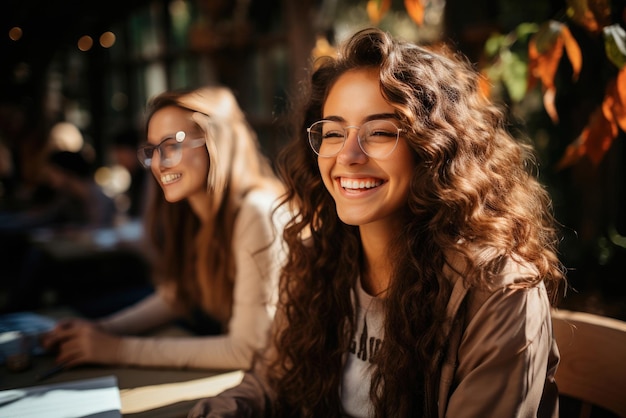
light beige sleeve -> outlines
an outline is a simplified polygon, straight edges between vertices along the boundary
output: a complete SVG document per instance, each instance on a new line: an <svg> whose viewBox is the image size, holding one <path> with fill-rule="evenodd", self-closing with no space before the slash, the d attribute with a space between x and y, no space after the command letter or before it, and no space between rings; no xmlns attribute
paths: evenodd
<svg viewBox="0 0 626 418"><path fill-rule="evenodd" d="M276 240L271 217L275 196L259 192L253 192L248 196L241 209L235 225L234 246L237 272L234 287L233 313L228 325L228 334L216 336L181 338L124 338L119 353L120 362L128 365L149 366L164 366L182 368L227 369L249 369L254 353L263 348L267 342L269 328L275 313L279 272L285 258L280 231ZM276 221L281 232L283 219Z"/></svg>
<svg viewBox="0 0 626 418"><path fill-rule="evenodd" d="M135 335L144 333L162 325L169 323L177 317L175 313L166 302L161 292L156 292L131 306L104 318L100 319L98 323L103 329L114 334L127 335Z"/></svg>

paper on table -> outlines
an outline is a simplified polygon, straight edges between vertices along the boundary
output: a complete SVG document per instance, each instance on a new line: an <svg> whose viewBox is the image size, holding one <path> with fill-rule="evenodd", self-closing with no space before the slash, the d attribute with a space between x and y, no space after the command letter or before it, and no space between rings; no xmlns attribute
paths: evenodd
<svg viewBox="0 0 626 418"><path fill-rule="evenodd" d="M204 398L217 395L223 391L239 384L243 378L243 371L234 371L219 374L215 376L190 381L148 386L121 390L122 413L129 414L143 412L179 402Z"/></svg>
<svg viewBox="0 0 626 418"><path fill-rule="evenodd" d="M121 418L121 403L116 376L108 376L106 377L81 380L70 382L24 388L18 390L0 391L0 399L3 393L13 394L17 391L23 392L21 397L0 406L0 418L11 418L15 417L26 418L83 418L87 417L108 418Z"/></svg>

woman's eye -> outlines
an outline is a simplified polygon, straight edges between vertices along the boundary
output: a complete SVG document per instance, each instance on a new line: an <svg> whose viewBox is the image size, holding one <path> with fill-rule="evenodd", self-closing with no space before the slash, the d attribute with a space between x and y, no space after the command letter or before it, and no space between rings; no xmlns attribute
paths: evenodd
<svg viewBox="0 0 626 418"><path fill-rule="evenodd" d="M327 142L332 142L343 141L344 137L343 132L335 131L330 131L325 133L324 134L322 138L322 139Z"/></svg>
<svg viewBox="0 0 626 418"><path fill-rule="evenodd" d="M369 142L387 142L391 140L395 139L396 135L395 132L392 132L384 130L377 130L371 132L367 135L366 140Z"/></svg>
<svg viewBox="0 0 626 418"><path fill-rule="evenodd" d="M165 151L165 152L177 150L179 147L180 145L181 144L175 141L169 141L168 139L168 141L161 144L161 149Z"/></svg>

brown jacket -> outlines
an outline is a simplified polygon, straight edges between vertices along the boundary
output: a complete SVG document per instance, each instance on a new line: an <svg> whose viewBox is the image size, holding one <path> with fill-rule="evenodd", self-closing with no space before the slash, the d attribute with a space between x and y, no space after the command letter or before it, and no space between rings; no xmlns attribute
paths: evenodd
<svg viewBox="0 0 626 418"><path fill-rule="evenodd" d="M499 277L500 281L492 291L465 288L459 274L448 266L446 270L454 286L447 308L450 327L447 352L441 370L438 386L438 392L436 409L438 418L451 417L517 417L558 418L558 392L554 378L559 359L559 352L553 337L549 298L543 283L533 288L526 289L515 286L515 281L523 277L536 275L533 269L508 259ZM465 307L465 320L461 321L458 314L463 303Z"/></svg>
<svg viewBox="0 0 626 418"><path fill-rule="evenodd" d="M537 275L533 270L509 259L505 264L494 290L466 289L458 271L447 265L444 271L454 285L447 309L449 321L447 325L448 345L439 375L427 385L427 397L430 401L427 416L442 418L558 418L558 391L553 377L560 357L552 333L549 298L543 284L527 289L517 287L514 282L529 275ZM265 417L270 415L271 395L263 380L263 364L257 364L257 370L246 374L241 384L216 397L200 401L189 414L189 418L204 417Z"/></svg>

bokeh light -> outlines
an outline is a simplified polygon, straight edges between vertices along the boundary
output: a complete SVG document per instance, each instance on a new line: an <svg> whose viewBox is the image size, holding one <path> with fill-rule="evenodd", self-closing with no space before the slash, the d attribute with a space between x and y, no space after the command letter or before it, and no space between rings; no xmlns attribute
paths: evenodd
<svg viewBox="0 0 626 418"><path fill-rule="evenodd" d="M22 37L23 33L22 29L19 27L14 27L9 30L9 38L14 41L18 41Z"/></svg>
<svg viewBox="0 0 626 418"><path fill-rule="evenodd" d="M74 124L67 122L59 122L51 128L49 135L49 142L51 147L58 150L65 151L78 152L83 148L84 142L83 136L79 129Z"/></svg>
<svg viewBox="0 0 626 418"><path fill-rule="evenodd" d="M92 48L93 44L93 40L90 36L86 35L81 37L78 41L78 49L84 52L88 51Z"/></svg>
<svg viewBox="0 0 626 418"><path fill-rule="evenodd" d="M108 48L112 47L115 43L116 41L116 37L114 33L110 31L108 31L103 33L100 37L100 45L104 48Z"/></svg>
<svg viewBox="0 0 626 418"><path fill-rule="evenodd" d="M110 197L114 197L127 191L131 183L131 176L127 169L120 165L115 165L108 167L99 167L95 174L95 181L102 189L104 193Z"/></svg>
<svg viewBox="0 0 626 418"><path fill-rule="evenodd" d="M117 111L121 111L127 108L128 104L128 97L125 93L121 92L116 92L112 95L111 100L111 105L113 109Z"/></svg>

